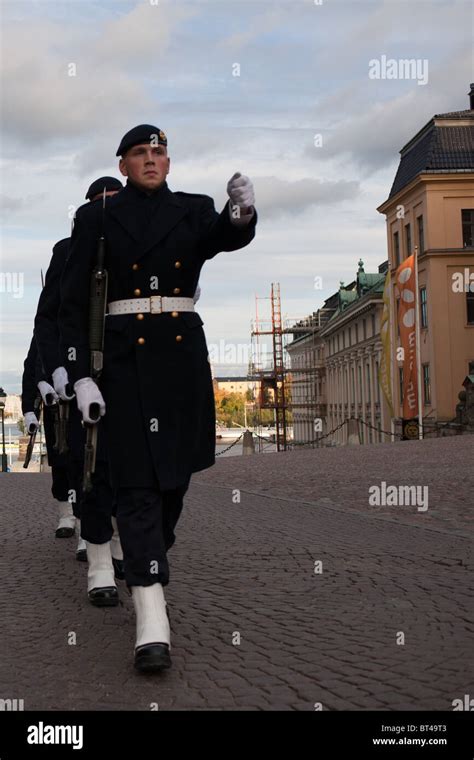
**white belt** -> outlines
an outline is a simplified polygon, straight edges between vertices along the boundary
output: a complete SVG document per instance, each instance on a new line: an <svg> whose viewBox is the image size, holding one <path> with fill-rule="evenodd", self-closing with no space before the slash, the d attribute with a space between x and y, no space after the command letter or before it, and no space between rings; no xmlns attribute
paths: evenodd
<svg viewBox="0 0 474 760"><path fill-rule="evenodd" d="M191 312L195 310L193 298L183 297L168 297L159 295L146 298L136 298L113 301L108 304L108 313L111 315L118 315L134 313L147 313L158 314L164 312Z"/></svg>

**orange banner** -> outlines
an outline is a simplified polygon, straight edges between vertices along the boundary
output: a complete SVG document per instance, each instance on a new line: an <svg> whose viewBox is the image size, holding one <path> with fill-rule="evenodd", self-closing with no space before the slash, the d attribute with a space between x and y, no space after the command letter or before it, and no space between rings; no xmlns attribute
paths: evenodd
<svg viewBox="0 0 474 760"><path fill-rule="evenodd" d="M403 350L403 419L412 419L417 416L418 406L417 362L416 351L416 289L415 270L416 262L414 254L403 261L396 271L396 281L399 293L398 321L400 336L400 343Z"/></svg>
<svg viewBox="0 0 474 760"><path fill-rule="evenodd" d="M392 387L391 356L390 298L391 286L390 268L386 276L383 295L383 310L381 318L381 329L380 336L382 344L382 352L380 361L378 381L386 398L390 413L391 420L395 416L393 408Z"/></svg>

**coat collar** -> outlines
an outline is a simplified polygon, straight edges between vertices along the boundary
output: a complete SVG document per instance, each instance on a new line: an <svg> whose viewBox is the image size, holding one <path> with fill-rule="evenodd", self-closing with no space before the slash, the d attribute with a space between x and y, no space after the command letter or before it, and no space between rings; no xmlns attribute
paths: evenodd
<svg viewBox="0 0 474 760"><path fill-rule="evenodd" d="M187 206L169 188L166 181L160 190L160 196L158 208L152 214L150 222L147 226L145 236L143 236L143 214L133 212L135 208L138 212L140 207L147 199L146 195L129 183L117 195L113 196L107 204L107 211L134 240L138 244L134 251L134 260L138 259L147 253L150 249L156 245L169 233L188 212Z"/></svg>

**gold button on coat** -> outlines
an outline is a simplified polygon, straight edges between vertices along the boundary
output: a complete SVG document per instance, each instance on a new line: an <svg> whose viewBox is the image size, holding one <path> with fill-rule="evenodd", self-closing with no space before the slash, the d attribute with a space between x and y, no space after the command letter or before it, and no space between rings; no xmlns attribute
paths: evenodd
<svg viewBox="0 0 474 760"><path fill-rule="evenodd" d="M139 266L136 262L135 264L133 264L132 268L135 272L136 271L139 269Z"/></svg>
<svg viewBox="0 0 474 760"><path fill-rule="evenodd" d="M139 337L137 342L141 345L145 344L145 339L143 337Z"/></svg>
<svg viewBox="0 0 474 760"><path fill-rule="evenodd" d="M174 288L173 293L177 295L178 294L182 291L181 290L179 287L175 287L177 288Z"/></svg>
<svg viewBox="0 0 474 760"><path fill-rule="evenodd" d="M143 313L139 313L136 315L136 319L138 320L142 320L144 319L144 315Z"/></svg>
<svg viewBox="0 0 474 760"><path fill-rule="evenodd" d="M179 268L181 267L181 263L180 261L176 261L175 264L175 268Z"/></svg>
<svg viewBox="0 0 474 760"><path fill-rule="evenodd" d="M176 341L179 342L182 340L182 336L181 335L177 335L176 337Z"/></svg>
<svg viewBox="0 0 474 760"><path fill-rule="evenodd" d="M172 311L174 312L171 312L171 316L173 317L177 317L179 316L179 312L176 311Z"/></svg>
<svg viewBox="0 0 474 760"><path fill-rule="evenodd" d="M141 294L141 290L137 288L137 289L134 290L134 295L136 296L140 296Z"/></svg>

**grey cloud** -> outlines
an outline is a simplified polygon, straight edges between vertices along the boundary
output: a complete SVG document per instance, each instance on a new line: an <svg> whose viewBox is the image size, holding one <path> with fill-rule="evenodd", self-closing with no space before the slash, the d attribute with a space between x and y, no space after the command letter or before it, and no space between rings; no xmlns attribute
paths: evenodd
<svg viewBox="0 0 474 760"><path fill-rule="evenodd" d="M359 182L343 180L331 181L307 178L293 181L285 180L273 176L252 178L254 183L257 207L263 218L270 218L286 214L292 215L302 213L312 206L319 204L329 205L350 199L356 198L359 192Z"/></svg>
<svg viewBox="0 0 474 760"><path fill-rule="evenodd" d="M15 216L17 212L28 211L36 204L46 197L44 193L36 193L38 194L29 195L22 197L13 197L4 195L0 196L0 213L3 215L8 214L10 218Z"/></svg>
<svg viewBox="0 0 474 760"><path fill-rule="evenodd" d="M430 84L422 88L414 82L403 83L411 89L397 97L387 98L387 91L394 85L393 81L375 82L368 80L357 87L344 88L328 100L315 110L315 121L339 100L347 104L344 113L344 121L340 120L333 128L323 129L315 127L314 131L323 134L323 147L316 149L309 145L303 152L304 157L314 160L319 159L349 158L368 175L397 161L399 152L405 143L425 125L435 113L453 110L461 110L468 107L468 98L462 99L462 92L467 90L467 78L460 73L469 70L470 53L466 50L460 50L445 62L430 71L430 81L436 81L436 89ZM371 91L373 102L366 102Z"/></svg>

